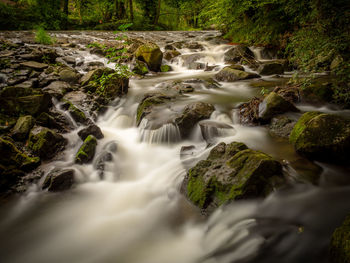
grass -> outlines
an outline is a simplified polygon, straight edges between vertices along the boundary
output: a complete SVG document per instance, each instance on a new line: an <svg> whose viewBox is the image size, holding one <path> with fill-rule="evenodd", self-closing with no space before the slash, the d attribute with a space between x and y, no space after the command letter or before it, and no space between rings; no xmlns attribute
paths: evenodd
<svg viewBox="0 0 350 263"><path fill-rule="evenodd" d="M52 45L54 41L52 39L48 33L41 27L38 27L35 33L35 41L40 44L48 45Z"/></svg>

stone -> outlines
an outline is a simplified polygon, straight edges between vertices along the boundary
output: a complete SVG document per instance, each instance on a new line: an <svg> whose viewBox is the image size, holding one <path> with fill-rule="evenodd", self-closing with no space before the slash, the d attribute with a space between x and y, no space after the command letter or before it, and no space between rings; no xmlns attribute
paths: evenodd
<svg viewBox="0 0 350 263"><path fill-rule="evenodd" d="M284 72L284 68L283 64L282 64L278 62L267 62L269 63L264 63L260 65L258 69L258 73L261 75L266 75L283 74Z"/></svg>
<svg viewBox="0 0 350 263"><path fill-rule="evenodd" d="M47 128L36 126L30 132L28 143L28 147L36 154L40 156L43 159L51 159L56 154L64 149L68 141L61 135Z"/></svg>
<svg viewBox="0 0 350 263"><path fill-rule="evenodd" d="M189 200L201 209L204 214L209 214L219 206L230 201L267 196L276 186L284 182L283 177L281 164L270 156L262 152L249 149L245 144L238 142L233 142L229 144L220 143L213 148L206 160L202 160L189 170L182 184L181 191L186 194Z"/></svg>
<svg viewBox="0 0 350 263"><path fill-rule="evenodd" d="M179 128L182 138L187 138L190 134L195 125L200 121L205 119L209 119L211 114L215 109L213 105L211 104L206 103L202 102L197 102L189 104L185 107L183 111L179 117L175 119L175 122Z"/></svg>
<svg viewBox="0 0 350 263"><path fill-rule="evenodd" d="M141 75L145 75L150 72L149 71L146 63L142 61L136 60L133 66L132 67L132 72L136 73L135 74Z"/></svg>
<svg viewBox="0 0 350 263"><path fill-rule="evenodd" d="M48 64L41 63L34 61L27 61L29 62L24 62L20 63L21 67L26 68L34 69L35 70L42 71L48 67Z"/></svg>
<svg viewBox="0 0 350 263"><path fill-rule="evenodd" d="M329 254L329 258L331 263L346 263L350 262L350 216L347 216L342 225L335 229L334 233L332 235L330 245Z"/></svg>
<svg viewBox="0 0 350 263"><path fill-rule="evenodd" d="M83 129L78 132L79 137L84 141L89 135L93 135L95 138L100 139L104 138L104 136L101 130L97 125L93 124Z"/></svg>
<svg viewBox="0 0 350 263"><path fill-rule="evenodd" d="M66 82L62 81L53 81L46 87L41 90L49 94L53 97L57 98L59 101L67 92L72 90L72 88L70 84Z"/></svg>
<svg viewBox="0 0 350 263"><path fill-rule="evenodd" d="M290 134L293 129L294 125L296 124L296 122L285 116L277 116L273 118L272 119L269 128L269 133L273 136L279 137L283 138L288 139Z"/></svg>
<svg viewBox="0 0 350 263"><path fill-rule="evenodd" d="M35 123L35 119L32 116L29 115L25 116L19 117L17 121L15 126L12 131L12 136L15 140L22 141L26 139L30 131L33 127Z"/></svg>
<svg viewBox="0 0 350 263"><path fill-rule="evenodd" d="M216 138L221 136L224 135L228 135L229 133L233 136L235 134L235 130L232 126L225 123L213 121L205 120L198 123L200 128L203 139L209 144L214 142Z"/></svg>
<svg viewBox="0 0 350 263"><path fill-rule="evenodd" d="M57 192L64 191L69 189L73 186L74 182L74 170L72 169L66 169L62 170L56 170L49 173L45 179L45 180L42 187L43 189L47 189L50 192Z"/></svg>
<svg viewBox="0 0 350 263"><path fill-rule="evenodd" d="M97 140L96 139L93 135L89 135L84 141L83 145L80 147L75 157L75 163L82 164L88 163L92 161L93 157L94 157L97 144Z"/></svg>
<svg viewBox="0 0 350 263"><path fill-rule="evenodd" d="M59 74L60 80L66 82L73 84L78 83L80 77L79 73L78 73L71 69L63 69Z"/></svg>
<svg viewBox="0 0 350 263"><path fill-rule="evenodd" d="M105 67L104 68L100 68L90 71L83 76L80 80L80 82L82 85L86 85L89 84L90 81L93 81L100 78L103 75L108 75L115 72L113 71L115 70Z"/></svg>
<svg viewBox="0 0 350 263"><path fill-rule="evenodd" d="M279 114L285 113L288 112L298 112L298 109L290 102L286 100L281 96L274 92L271 92L259 105L259 118L263 121L268 121L273 117Z"/></svg>
<svg viewBox="0 0 350 263"><path fill-rule="evenodd" d="M260 78L260 76L254 73L248 72L247 72L240 70L234 69L230 67L225 67L216 74L215 77L218 81L230 82L234 82L234 81L250 79L256 78Z"/></svg>
<svg viewBox="0 0 350 263"><path fill-rule="evenodd" d="M230 63L235 63L239 62L243 59L250 59L254 58L254 54L249 48L249 47L241 45L238 45L233 47L224 53L224 61Z"/></svg>
<svg viewBox="0 0 350 263"><path fill-rule="evenodd" d="M163 56L163 54L160 49L156 44L152 43L149 42L142 45L137 49L135 53L135 57L139 60L143 61L147 64L149 69L153 71L159 71L160 69L161 64Z"/></svg>
<svg viewBox="0 0 350 263"><path fill-rule="evenodd" d="M290 135L289 140L294 146L296 152L310 159L326 162L335 163L348 163L350 152L350 121L340 116L318 112L308 112L303 114L294 127Z"/></svg>
<svg viewBox="0 0 350 263"><path fill-rule="evenodd" d="M160 67L160 71L163 72L167 72L172 71L172 70L171 66L167 65L163 65Z"/></svg>
<svg viewBox="0 0 350 263"><path fill-rule="evenodd" d="M88 119L83 111L76 106L72 103L69 101L65 101L65 103L63 106L64 108L68 108L68 111L72 118L78 123L83 124L87 124L88 120Z"/></svg>
<svg viewBox="0 0 350 263"><path fill-rule="evenodd" d="M168 60L169 61L176 57L180 56L182 54L179 51L175 50L169 50L171 51L167 50L169 51L165 51L163 55L164 59Z"/></svg>

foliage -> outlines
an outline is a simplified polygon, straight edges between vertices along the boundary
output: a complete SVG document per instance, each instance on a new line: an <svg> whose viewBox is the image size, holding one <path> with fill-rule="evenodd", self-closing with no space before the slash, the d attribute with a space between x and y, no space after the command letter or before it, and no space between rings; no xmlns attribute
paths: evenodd
<svg viewBox="0 0 350 263"><path fill-rule="evenodd" d="M53 44L53 41L49 34L41 27L38 27L35 34L35 38L36 42L42 44L46 45L50 45Z"/></svg>

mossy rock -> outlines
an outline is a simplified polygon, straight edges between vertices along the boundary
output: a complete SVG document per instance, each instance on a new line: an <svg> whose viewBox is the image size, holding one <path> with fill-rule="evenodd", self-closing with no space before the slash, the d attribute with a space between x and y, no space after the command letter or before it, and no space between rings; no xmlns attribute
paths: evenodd
<svg viewBox="0 0 350 263"><path fill-rule="evenodd" d="M128 93L129 83L129 78L120 75L116 73L113 73L109 75L108 74L106 80L103 85L100 84L96 90L96 93L100 96L106 99L108 102L118 97L120 97Z"/></svg>
<svg viewBox="0 0 350 263"><path fill-rule="evenodd" d="M65 82L73 84L78 83L78 82L80 78L80 74L75 71L76 70L70 69L63 69L59 74L60 80Z"/></svg>
<svg viewBox="0 0 350 263"><path fill-rule="evenodd" d="M254 53L250 50L248 46L240 45L238 45L233 47L224 53L224 60L225 62L234 63L240 62L242 60L246 59L250 59L254 58Z"/></svg>
<svg viewBox="0 0 350 263"><path fill-rule="evenodd" d="M79 149L75 157L75 162L79 164L82 164L91 162L95 154L95 152L97 144L97 140L93 135L89 135L84 141L82 146Z"/></svg>
<svg viewBox="0 0 350 263"><path fill-rule="evenodd" d="M74 170L72 169L66 169L62 170L58 170L50 172L45 179L44 183L42 188L47 190L51 192L58 192L67 190L71 188L74 183Z"/></svg>
<svg viewBox="0 0 350 263"><path fill-rule="evenodd" d="M260 65L258 69L258 73L261 75L268 75L279 74L283 74L284 72L284 68L283 64L282 64L278 62L267 62L269 63L264 63Z"/></svg>
<svg viewBox="0 0 350 263"><path fill-rule="evenodd" d="M349 263L350 261L350 216L347 216L342 225L335 230L333 234L331 239L330 250L330 262L333 263Z"/></svg>
<svg viewBox="0 0 350 263"><path fill-rule="evenodd" d="M343 163L347 163L350 152L350 121L339 116L317 112L308 112L303 114L294 127L290 135L289 140L294 146L296 151L310 159L328 162Z"/></svg>
<svg viewBox="0 0 350 263"><path fill-rule="evenodd" d="M159 71L160 69L161 64L163 56L163 54L160 49L156 44L152 43L149 42L142 45L137 49L135 53L135 57L139 60L144 61L148 66L150 70L155 71Z"/></svg>
<svg viewBox="0 0 350 263"><path fill-rule="evenodd" d="M57 153L64 150L67 141L62 135L58 134L52 130L43 127L37 126L32 129L30 133L28 142L28 146L34 153L38 154L41 158L45 159L49 159L53 157Z"/></svg>
<svg viewBox="0 0 350 263"><path fill-rule="evenodd" d="M290 102L286 100L281 96L274 92L271 92L259 105L259 118L263 121L268 121L276 115L291 111L292 112L298 112L298 109Z"/></svg>
<svg viewBox="0 0 350 263"><path fill-rule="evenodd" d="M215 77L218 81L231 82L242 80L257 78L260 78L260 76L254 73L244 71L231 68L232 67L224 67L220 72L215 75Z"/></svg>
<svg viewBox="0 0 350 263"><path fill-rule="evenodd" d="M199 207L205 213L210 213L217 207L229 201L265 196L271 192L277 182L282 182L282 168L281 164L270 156L262 152L249 149L244 143L234 142L230 144L220 143L212 149L207 159L201 161L195 166L188 171L182 186L182 190L186 193L189 200Z"/></svg>
<svg viewBox="0 0 350 263"><path fill-rule="evenodd" d="M161 72L168 72L172 70L172 68L168 65L162 65L160 68Z"/></svg>
<svg viewBox="0 0 350 263"><path fill-rule="evenodd" d="M106 67L102 68L98 68L94 70L92 70L87 73L80 79L80 83L83 85L85 85L89 84L90 81L93 81L98 79L103 75L107 75L111 74L115 72L114 70Z"/></svg>
<svg viewBox="0 0 350 263"><path fill-rule="evenodd" d="M71 102L67 100L65 100L65 102L63 105L63 107L67 109L72 118L78 123L83 124L88 124L86 123L90 120L86 117L85 113Z"/></svg>
<svg viewBox="0 0 350 263"><path fill-rule="evenodd" d="M145 75L150 72L149 71L146 63L142 61L136 60L135 64L132 70L135 74L141 75Z"/></svg>
<svg viewBox="0 0 350 263"><path fill-rule="evenodd" d="M21 141L26 139L30 131L33 127L35 123L35 119L32 116L28 115L27 116L23 116L19 118L18 119L15 126L12 131L12 135L14 139Z"/></svg>
<svg viewBox="0 0 350 263"><path fill-rule="evenodd" d="M170 101L171 97L161 94L157 94L147 94L140 103L137 109L137 114L136 119L137 125L139 125L142 119L148 114L152 111L152 109L154 106L164 104Z"/></svg>

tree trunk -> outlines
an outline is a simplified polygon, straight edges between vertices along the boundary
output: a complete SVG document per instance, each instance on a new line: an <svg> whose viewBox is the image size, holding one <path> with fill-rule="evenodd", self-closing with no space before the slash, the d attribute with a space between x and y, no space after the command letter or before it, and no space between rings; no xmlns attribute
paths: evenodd
<svg viewBox="0 0 350 263"><path fill-rule="evenodd" d="M69 3L69 0L64 0L63 11L63 12L67 17L69 13L68 5Z"/></svg>
<svg viewBox="0 0 350 263"><path fill-rule="evenodd" d="M115 0L115 16L118 20L119 18L119 0Z"/></svg>
<svg viewBox="0 0 350 263"><path fill-rule="evenodd" d="M130 15L130 19L133 23L134 18L133 9L133 1L131 0L129 0L129 7Z"/></svg>
<svg viewBox="0 0 350 263"><path fill-rule="evenodd" d="M156 13L154 21L154 25L157 25L159 20L160 11L161 7L161 0L158 0L158 4L157 6Z"/></svg>

